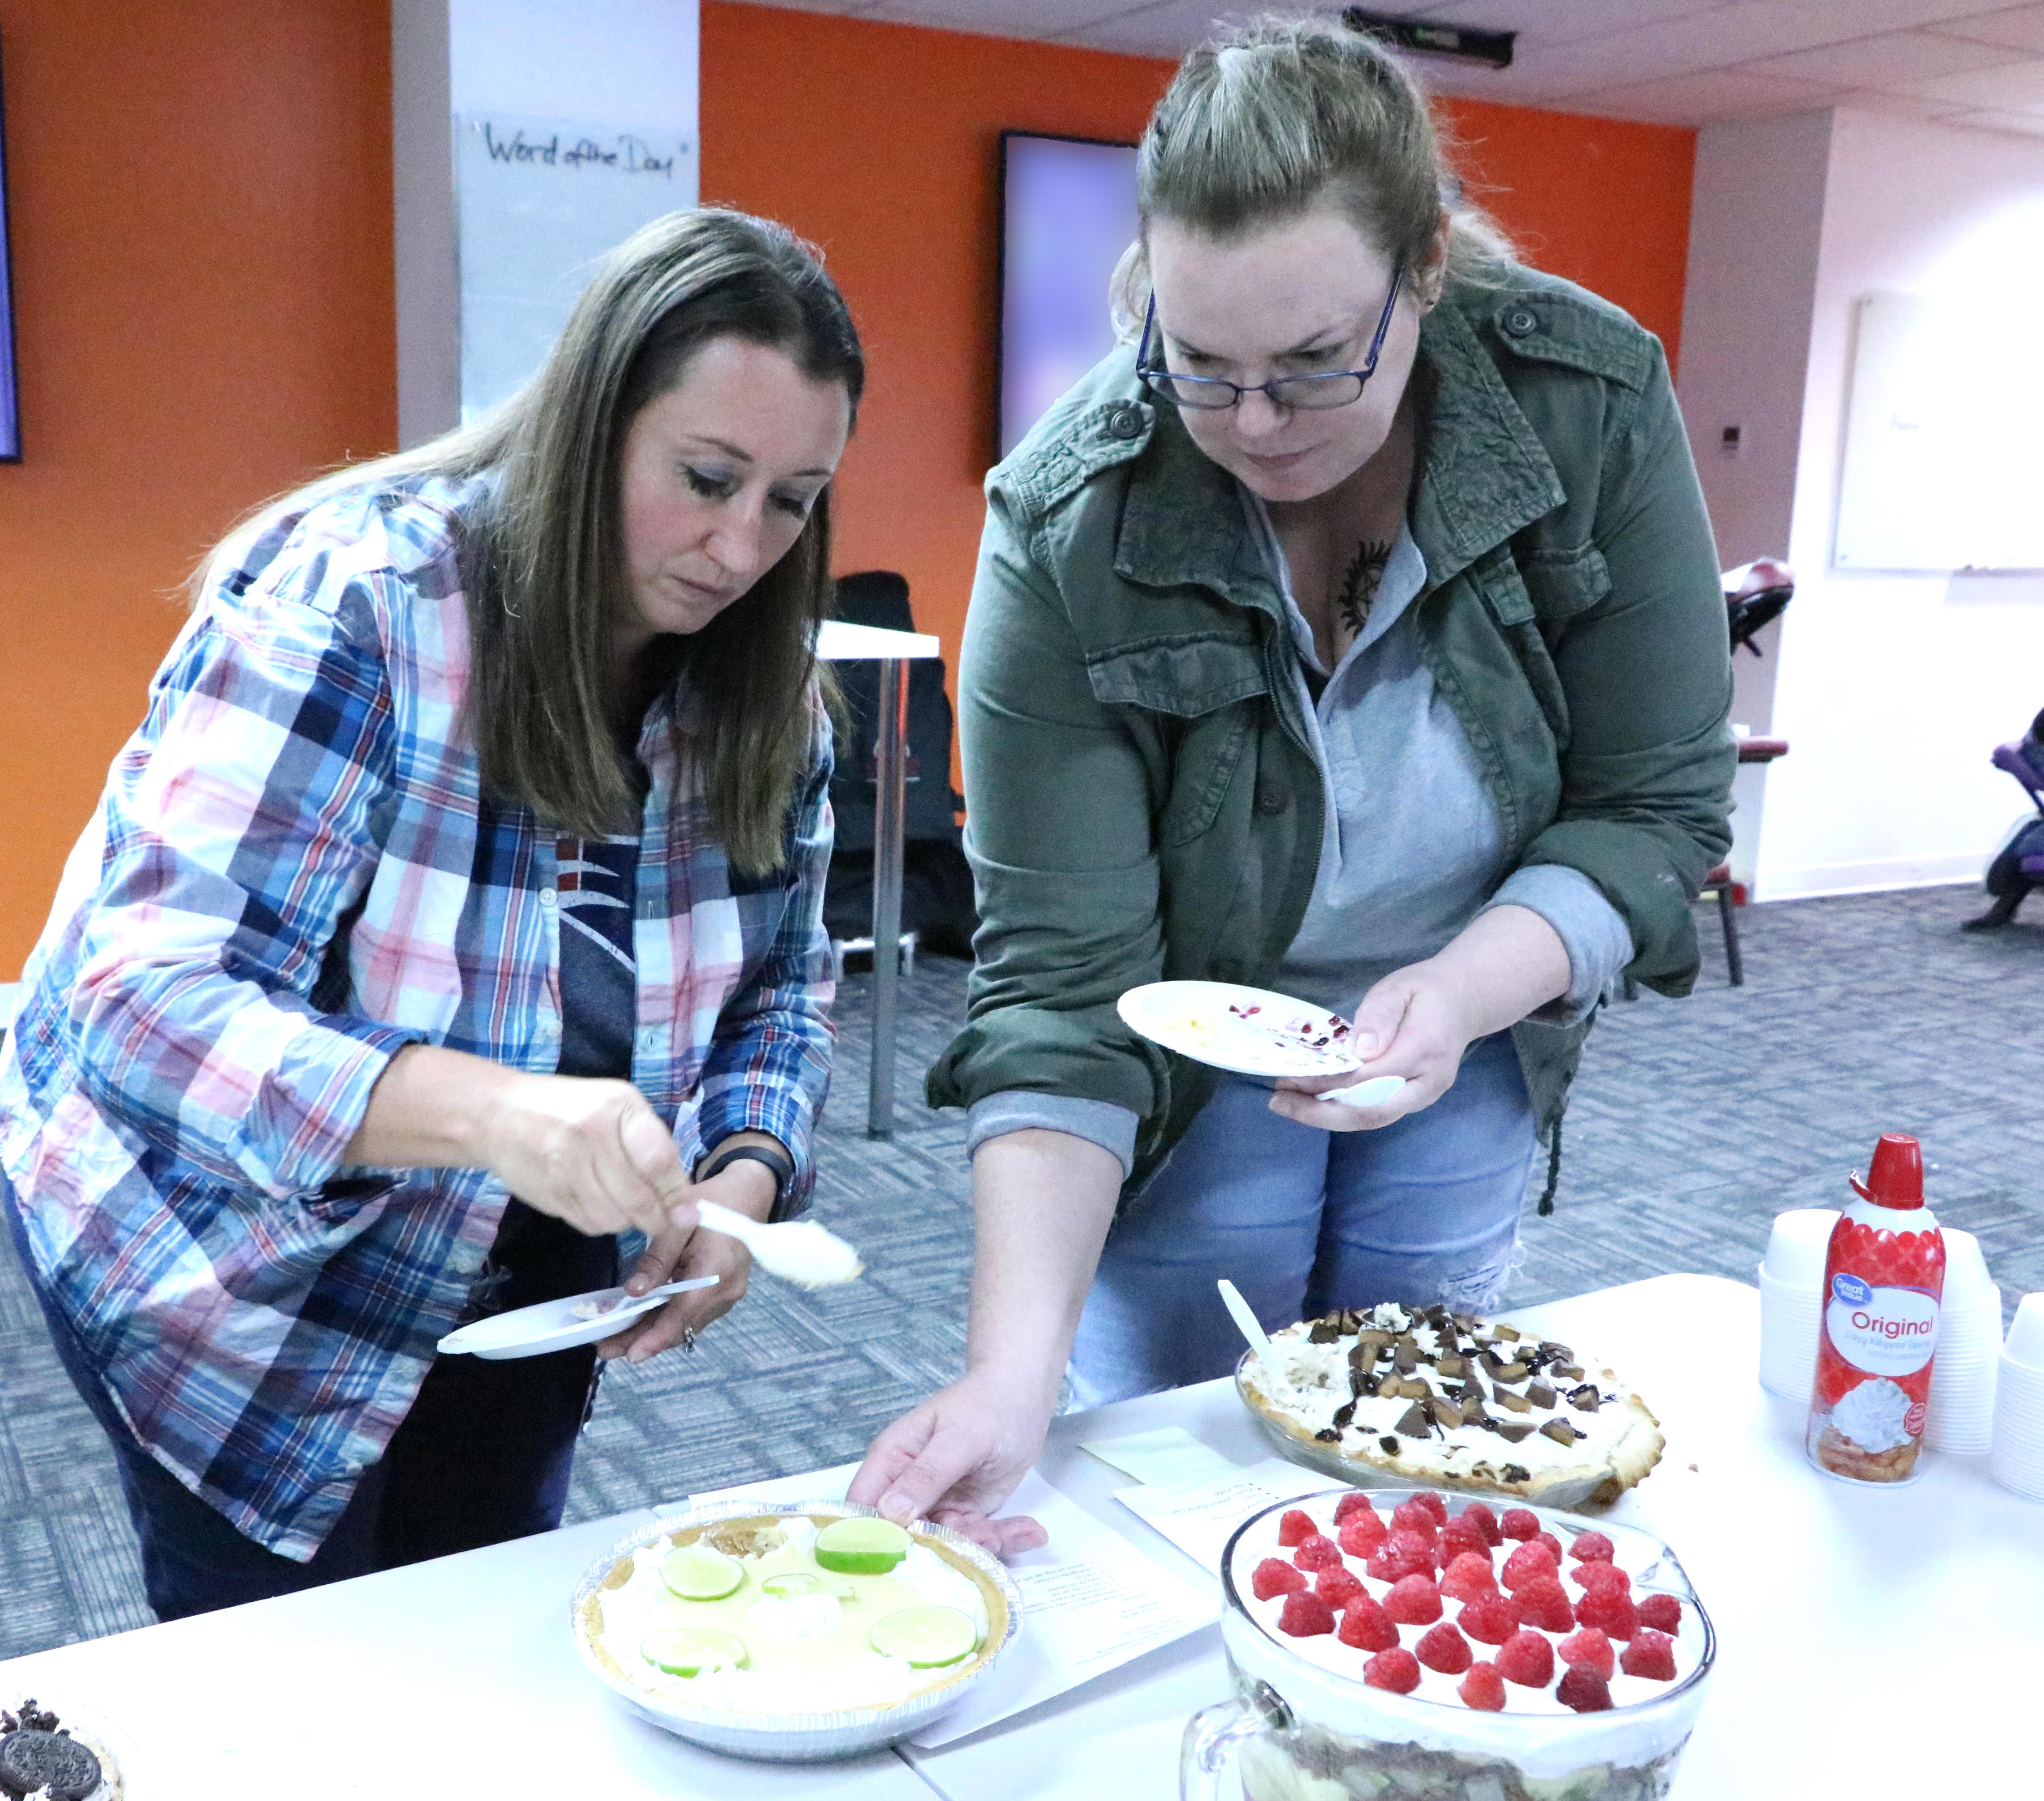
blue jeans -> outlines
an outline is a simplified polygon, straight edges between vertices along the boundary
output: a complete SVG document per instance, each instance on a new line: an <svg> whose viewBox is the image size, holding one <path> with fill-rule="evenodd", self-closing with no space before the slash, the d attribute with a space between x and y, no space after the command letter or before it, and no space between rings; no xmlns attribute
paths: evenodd
<svg viewBox="0 0 2044 1801"><path fill-rule="evenodd" d="M111 1443L126 1504L140 1541L146 1593L160 1620L181 1618L554 1529L566 1505L578 1434L594 1404L595 1358L593 1346L515 1361L487 1361L464 1355L435 1359L413 1406L379 1461L362 1476L343 1515L309 1563L285 1558L248 1538L159 1463L134 1434L110 1398L105 1382L38 1279L13 1189L0 1173L0 1208L63 1368ZM513 1200L493 1250L498 1311L614 1283L616 1240L589 1238Z"/></svg>
<svg viewBox="0 0 2044 1801"><path fill-rule="evenodd" d="M1510 1270L1535 1144L1535 1122L1508 1034L1481 1041L1465 1058L1454 1086L1432 1107L1377 1131L1336 1134L1302 1126L1270 1111L1268 1087L1227 1077L1170 1157L1111 1229L1078 1332L1068 1371L1074 1405L1085 1407L1228 1374L1243 1347L1216 1288L1222 1277L1233 1281L1267 1330L1333 1310L1393 1300L1481 1311L1496 1304Z"/></svg>

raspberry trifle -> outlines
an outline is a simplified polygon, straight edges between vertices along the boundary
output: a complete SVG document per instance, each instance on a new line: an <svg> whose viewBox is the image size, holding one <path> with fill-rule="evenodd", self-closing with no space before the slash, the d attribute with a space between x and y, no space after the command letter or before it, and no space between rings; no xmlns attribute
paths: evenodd
<svg viewBox="0 0 2044 1801"><path fill-rule="evenodd" d="M1414 1309L1389 1303L1301 1322L1270 1334L1275 1373L1253 1352L1238 1365L1237 1390L1262 1431L1287 1456L1349 1481L1402 1480L1504 1496L1557 1507L1607 1506L1654 1468L1665 1444L1653 1412L1613 1371L1567 1345L1439 1306Z"/></svg>
<svg viewBox="0 0 2044 1801"><path fill-rule="evenodd" d="M1247 1733L1239 1755L1246 1801L1289 1801L1300 1795L1396 1795L1402 1801L1635 1801L1666 1795L1715 1654L1712 1629L1673 1553L1648 1534L1614 1523L1599 1530L1548 1509L1504 1507L1435 1491L1342 1491L1280 1503L1247 1521L1230 1543L1224 1567L1224 1636L1239 1699L1200 1715L1188 1740L1188 1795L1201 1793L1191 1776L1218 1767L1217 1746Z"/></svg>

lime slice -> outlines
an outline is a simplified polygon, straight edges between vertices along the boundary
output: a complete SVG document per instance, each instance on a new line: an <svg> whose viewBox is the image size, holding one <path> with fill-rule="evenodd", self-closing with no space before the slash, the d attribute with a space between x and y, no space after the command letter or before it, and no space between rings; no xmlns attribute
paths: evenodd
<svg viewBox="0 0 2044 1801"><path fill-rule="evenodd" d="M766 1595L777 1598L790 1599L816 1594L824 1591L825 1585L821 1577L804 1572L790 1570L770 1576L762 1580L761 1588Z"/></svg>
<svg viewBox="0 0 2044 1801"><path fill-rule="evenodd" d="M819 1566L834 1573L853 1575L883 1575L891 1571L905 1559L912 1544L909 1534L900 1526L884 1519L858 1516L835 1521L820 1530L814 1542L814 1555Z"/></svg>
<svg viewBox="0 0 2044 1801"><path fill-rule="evenodd" d="M873 1626L869 1640L873 1649L882 1656L903 1659L915 1669L932 1669L951 1665L964 1658L977 1647L979 1635L972 1621L960 1611L948 1607L924 1605L900 1611L883 1617Z"/></svg>
<svg viewBox="0 0 2044 1801"><path fill-rule="evenodd" d="M736 1560L700 1542L677 1548L668 1555L662 1566L662 1579L670 1592L683 1599L701 1602L718 1600L736 1592L745 1578L742 1565Z"/></svg>
<svg viewBox="0 0 2044 1801"><path fill-rule="evenodd" d="M693 1678L709 1670L743 1668L748 1658L744 1642L732 1634L713 1629L674 1628L655 1632L641 1642L641 1655L650 1663L670 1675Z"/></svg>

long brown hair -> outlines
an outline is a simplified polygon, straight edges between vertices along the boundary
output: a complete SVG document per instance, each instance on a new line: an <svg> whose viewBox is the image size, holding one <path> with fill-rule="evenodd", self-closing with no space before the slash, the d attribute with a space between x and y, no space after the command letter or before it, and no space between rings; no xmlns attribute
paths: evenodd
<svg viewBox="0 0 2044 1801"><path fill-rule="evenodd" d="M641 228L600 264L539 374L492 415L419 448L333 474L275 505L275 512L298 510L333 493L404 478L496 479L459 523L471 646L467 716L486 793L531 808L551 826L591 836L615 831L637 810L613 720L612 628L628 603L621 537L621 450L638 410L678 385L693 356L711 341L730 336L786 351L809 380L838 383L855 412L865 380L863 353L847 307L816 250L778 224L728 209L704 209L670 214ZM788 810L832 689L812 646L831 602L828 490L824 492L791 550L701 632L670 642L670 666L686 693L678 720L701 774L712 826L735 869L758 874L782 864Z"/></svg>

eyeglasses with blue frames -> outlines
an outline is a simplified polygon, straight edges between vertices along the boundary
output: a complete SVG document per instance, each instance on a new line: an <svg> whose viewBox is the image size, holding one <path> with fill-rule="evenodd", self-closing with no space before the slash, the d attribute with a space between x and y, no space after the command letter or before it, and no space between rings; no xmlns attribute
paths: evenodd
<svg viewBox="0 0 2044 1801"><path fill-rule="evenodd" d="M1273 406L1289 410L1327 409L1348 405L1360 398L1376 368L1402 285L1403 263L1395 266L1390 286L1363 366L1355 370L1280 377L1251 387L1221 379L1176 374L1150 364L1149 351L1155 324L1155 296L1150 301L1137 359L1136 374L1150 394L1170 405L1185 409L1220 410L1234 407L1249 393L1262 393Z"/></svg>

